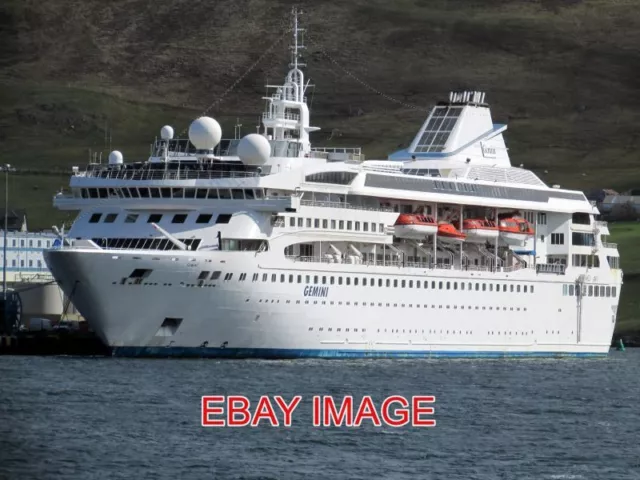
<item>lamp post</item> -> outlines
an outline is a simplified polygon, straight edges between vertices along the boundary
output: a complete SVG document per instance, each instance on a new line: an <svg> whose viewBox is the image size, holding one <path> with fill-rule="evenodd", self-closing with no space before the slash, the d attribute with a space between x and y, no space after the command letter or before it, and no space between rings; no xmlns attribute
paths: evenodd
<svg viewBox="0 0 640 480"><path fill-rule="evenodd" d="M5 201L4 218L3 241L3 299L4 321L6 326L8 309L7 298L7 240L8 218L8 180L10 165L7 164L3 166L5 173Z"/></svg>

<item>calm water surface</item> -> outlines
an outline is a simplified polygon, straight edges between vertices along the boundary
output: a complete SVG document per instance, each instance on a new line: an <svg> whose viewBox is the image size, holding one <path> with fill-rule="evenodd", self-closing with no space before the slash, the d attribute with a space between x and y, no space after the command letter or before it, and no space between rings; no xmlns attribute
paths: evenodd
<svg viewBox="0 0 640 480"><path fill-rule="evenodd" d="M332 360L310 361L131 360L106 358L34 357L0 357L0 479L237 479L375 479L640 479L640 351L631 349L623 353L613 351L607 359L507 360ZM436 428L374 428L368 424L360 428L312 428L311 397L316 394L353 395L358 400L367 393L379 401L391 394L435 394ZM244 394L254 401L262 394L303 395L291 428L201 428L200 423L200 396L212 394Z"/></svg>

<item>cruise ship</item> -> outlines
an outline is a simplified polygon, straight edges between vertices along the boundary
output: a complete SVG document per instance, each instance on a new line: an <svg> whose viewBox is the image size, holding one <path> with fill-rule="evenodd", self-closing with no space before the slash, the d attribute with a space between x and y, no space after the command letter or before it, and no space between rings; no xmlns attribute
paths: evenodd
<svg viewBox="0 0 640 480"><path fill-rule="evenodd" d="M61 288L116 356L267 358L594 356L606 356L612 340L622 281L617 246L607 242L608 224L597 220L598 210L580 192L547 185L531 171L512 166L503 136L508 126L494 123L484 91L455 91L433 107L408 147L381 160L365 160L360 148L316 148L310 144L310 116L305 94L309 85L302 68L300 30L294 16L292 61L284 82L269 90L260 130L241 138L223 139L219 122L207 116L192 121L187 138L174 138L173 127L164 126L147 160L124 164L121 152L111 152L108 163L73 169L69 191L53 197L56 208L79 212L61 247L45 251L45 260Z"/></svg>

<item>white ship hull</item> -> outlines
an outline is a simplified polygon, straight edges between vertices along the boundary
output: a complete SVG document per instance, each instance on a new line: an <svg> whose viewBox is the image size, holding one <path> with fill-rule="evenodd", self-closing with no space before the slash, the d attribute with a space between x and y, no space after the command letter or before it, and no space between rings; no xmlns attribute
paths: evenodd
<svg viewBox="0 0 640 480"><path fill-rule="evenodd" d="M117 356L190 356L284 358L305 357L424 357L447 356L463 357L587 355L607 355L613 332L618 297L572 297L563 295L563 284L575 282L570 273L563 275L537 274L532 268L509 273L469 272L337 264L274 264L266 254L235 252L143 252L49 250L44 255L55 278L96 332ZM376 280L375 286L305 284L305 275L365 277ZM135 269L152 269L153 273L139 285L121 281ZM223 270L219 280L199 283L197 278L200 271ZM180 327L170 336L160 328L166 318L181 319ZM527 293L493 292L497 285L529 287ZM377 287L379 278L408 282L406 287ZM428 288L408 288L409 280L429 280ZM467 283L472 289L453 289L454 283ZM475 283L486 285L486 290L475 291ZM225 273L234 273L230 280L224 281ZM246 273L245 281L239 281L241 273ZM297 275L302 275L302 283L297 283ZM266 272L269 281L261 281Z"/></svg>

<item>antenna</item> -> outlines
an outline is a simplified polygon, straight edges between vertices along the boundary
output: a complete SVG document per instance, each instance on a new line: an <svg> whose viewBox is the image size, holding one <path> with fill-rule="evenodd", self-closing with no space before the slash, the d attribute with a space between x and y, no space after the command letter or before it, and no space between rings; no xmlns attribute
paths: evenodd
<svg viewBox="0 0 640 480"><path fill-rule="evenodd" d="M293 20L293 38L294 42L292 46L290 47L292 51L292 61L290 67L294 69L305 66L305 63L299 63L298 60L300 55L298 51L306 48L303 44L302 46L303 41L300 37L300 41L298 36L302 37L301 33L306 30L298 27L298 15L303 13L298 11L294 6L292 10Z"/></svg>
<svg viewBox="0 0 640 480"><path fill-rule="evenodd" d="M239 139L241 135L241 130L242 124L239 123L239 118L237 118L236 123L236 124L234 127L234 131L235 139Z"/></svg>

